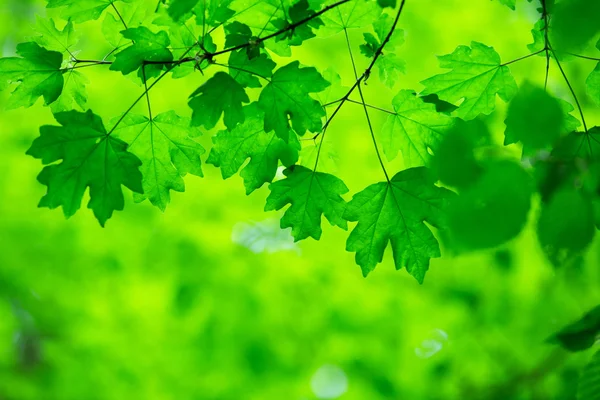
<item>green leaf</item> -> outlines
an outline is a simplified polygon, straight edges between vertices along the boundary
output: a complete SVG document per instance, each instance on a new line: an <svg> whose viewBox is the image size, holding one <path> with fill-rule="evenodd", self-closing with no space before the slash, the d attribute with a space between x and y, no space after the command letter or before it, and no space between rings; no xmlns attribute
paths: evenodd
<svg viewBox="0 0 600 400"><path fill-rule="evenodd" d="M224 114L224 124L230 129L233 129L236 125L244 121L243 103L249 103L250 101L242 85L241 85L228 74L224 72L218 72L195 91L190 97L189 106L193 109L192 124L195 126L203 125L206 129L212 129Z"/></svg>
<svg viewBox="0 0 600 400"><path fill-rule="evenodd" d="M129 144L128 150L139 158L142 162L141 171L143 175L142 185L144 194L136 195L136 201L142 201L147 198L154 205L164 211L170 201L170 190L185 192L185 186L183 177L189 173L198 176L203 176L200 157L205 151L203 147L192 138L201 135L200 129L190 127L190 119L178 116L173 110L159 115L150 120L146 116L127 114L122 121L114 131L113 135Z"/></svg>
<svg viewBox="0 0 600 400"><path fill-rule="evenodd" d="M589 246L595 236L594 212L591 200L574 188L565 188L553 194L548 203L543 204L537 227L538 238L544 251L552 263L558 266L580 254Z"/></svg>
<svg viewBox="0 0 600 400"><path fill-rule="evenodd" d="M381 142L384 152L389 161L394 160L400 150L406 166L417 166L427 164L431 156L429 151L437 146L443 137L445 132L453 125L453 118L437 112L433 104L427 103L415 96L413 92L408 90L401 90L394 98L392 102L395 114L388 116L380 134Z"/></svg>
<svg viewBox="0 0 600 400"><path fill-rule="evenodd" d="M182 17L191 12L198 2L198 0L173 0L169 3L168 12L169 16L175 21L179 21Z"/></svg>
<svg viewBox="0 0 600 400"><path fill-rule="evenodd" d="M122 31L123 37L134 42L133 44L115 55L115 60L110 67L110 70L119 71L126 75L139 69L143 65L144 61L152 61L169 62L173 61L173 56L169 49L170 41L166 31L161 31L155 34L146 27L141 26L136 28L132 28Z"/></svg>
<svg viewBox="0 0 600 400"><path fill-rule="evenodd" d="M123 31L124 27L123 21L128 28L137 28L147 19L148 15L153 13L154 9L150 8L148 2L144 1L138 1L128 4L119 5L119 16L113 15L113 13L107 13L103 20L101 29L104 37L106 40L113 48L118 49L131 43L130 39L124 37L121 32Z"/></svg>
<svg viewBox="0 0 600 400"><path fill-rule="evenodd" d="M46 19L38 17L37 18L37 23L34 29L36 36L32 37L32 40L47 50L65 53L72 54L72 49L79 41L81 34L74 31L72 20L68 22L61 31L57 29L54 21L52 18Z"/></svg>
<svg viewBox="0 0 600 400"><path fill-rule="evenodd" d="M378 0L378 3L380 7L385 8L387 7L394 8L396 7L396 0Z"/></svg>
<svg viewBox="0 0 600 400"><path fill-rule="evenodd" d="M517 92L517 85L508 67L501 64L500 56L496 53L494 49L477 42L472 42L470 48L466 46L460 46L451 54L439 57L440 67L453 70L444 74L437 75L422 82L426 87L422 95L426 95L434 93L438 95L440 99L453 103L464 100L456 111L457 116L466 120L474 119L480 114L489 115L495 108L495 100L496 94L505 101L509 101Z"/></svg>
<svg viewBox="0 0 600 400"><path fill-rule="evenodd" d="M482 170L477 180L467 187L453 200L448 208L448 227L450 243L456 250L471 250L491 248L502 244L518 235L525 225L530 207L533 186L529 175L516 163L508 161L492 161L482 165Z"/></svg>
<svg viewBox="0 0 600 400"><path fill-rule="evenodd" d="M118 0L48 0L47 8L61 8L61 17L66 20L71 20L75 23L79 23L98 19L105 9ZM121 0L126 2L130 2L133 0Z"/></svg>
<svg viewBox="0 0 600 400"><path fill-rule="evenodd" d="M452 126L443 136L437 145L432 150L434 155L431 161L431 167L440 181L446 185L462 189L467 188L477 181L483 169L479 164L474 151L480 146L490 142L490 133L485 123L478 119L467 122L457 119Z"/></svg>
<svg viewBox="0 0 600 400"><path fill-rule="evenodd" d="M46 195L41 199L39 206L53 209L62 206L65 216L70 217L79 209L85 191L89 186L90 200L88 205L102 226L112 215L114 210L123 210L124 204L122 185L135 192L142 193L142 176L139 170L141 162L136 156L127 151L127 143L109 136L100 118L91 111L85 113L70 111L56 114L55 118L61 126L41 126L40 135L33 143L27 153L47 164L38 177L39 182L48 187Z"/></svg>
<svg viewBox="0 0 600 400"><path fill-rule="evenodd" d="M203 0L197 2L194 12L196 15L196 24L203 27L203 31L208 30L207 27L216 27L226 21L236 13L229 7L231 0Z"/></svg>
<svg viewBox="0 0 600 400"><path fill-rule="evenodd" d="M256 103L244 107L245 122L230 130L223 130L217 133L213 138L214 145L206 162L220 168L223 179L227 179L237 173L248 159L251 159L243 168L241 174L248 195L265 183L270 182L275 178L280 159L284 166L289 167L298 161L298 153L300 146L295 134L291 131L287 142L275 135L274 131L264 132L264 113L258 107Z"/></svg>
<svg viewBox="0 0 600 400"><path fill-rule="evenodd" d="M575 51L582 50L592 38L596 36L600 31L600 24L597 23L600 18L600 2L591 0L563 0L554 6L551 28L550 30L551 42L554 48L564 51Z"/></svg>
<svg viewBox="0 0 600 400"><path fill-rule="evenodd" d="M563 328L549 339L550 341L558 343L564 348L570 351L574 352L586 350L593 346L598 339L598 335L600 334L600 305L598 305L585 314L581 319Z"/></svg>
<svg viewBox="0 0 600 400"><path fill-rule="evenodd" d="M516 6L516 0L499 0L500 3L504 5L505 5L513 10L515 10Z"/></svg>
<svg viewBox="0 0 600 400"><path fill-rule="evenodd" d="M404 31L401 29L395 29L378 58L376 63L379 73L379 78L388 88L393 88L400 75L406 73L406 63L398 56L393 51L404 43ZM363 34L366 43L360 46L361 53L370 58L374 57L393 26L393 18L386 14L382 14L373 24L373 28L377 35L377 39L370 33Z"/></svg>
<svg viewBox="0 0 600 400"><path fill-rule="evenodd" d="M507 116L505 121L506 127L504 145L521 142L527 151L533 150L544 149L553 144L561 134L564 123L563 110L558 100L551 96L543 89L534 86L526 82L519 90L517 94L509 104Z"/></svg>
<svg viewBox="0 0 600 400"><path fill-rule="evenodd" d="M313 32L313 28L316 29L324 23L318 18L314 18L305 23L299 25L292 29L288 29L293 25L299 23L314 14L316 12L311 9L308 0L300 0L288 9L288 14L289 20L281 18L271 21L277 30L286 31L276 37L277 41L285 40L289 46L300 46L304 41L316 36Z"/></svg>
<svg viewBox="0 0 600 400"><path fill-rule="evenodd" d="M16 57L0 58L0 89L5 82L18 83L6 105L9 110L20 107L30 107L42 96L47 106L57 100L61 94L64 82L63 73L61 69L63 57L61 53L44 49L34 42L28 42L17 45L17 53L21 58Z"/></svg>
<svg viewBox="0 0 600 400"><path fill-rule="evenodd" d="M577 393L577 400L600 400L600 351L597 351L590 362L584 369L579 379Z"/></svg>
<svg viewBox="0 0 600 400"><path fill-rule="evenodd" d="M253 58L249 59L246 51L243 49L231 52L228 63L229 67L229 74L240 84L244 87L257 88L262 87L260 77L264 81L272 77L276 64L268 55L263 53Z"/></svg>
<svg viewBox="0 0 600 400"><path fill-rule="evenodd" d="M334 69L330 67L323 71L321 75L330 85L322 91L313 94L313 97L320 102L321 105L323 106L337 100L339 100L348 93L349 89L341 84L341 79L339 75Z"/></svg>
<svg viewBox="0 0 600 400"><path fill-rule="evenodd" d="M267 199L265 211L280 210L288 204L292 204L285 212L281 220L281 228L291 227L295 242L310 237L319 240L322 234L321 223L321 216L324 215L331 224L347 230L347 221L343 217L346 201L340 196L348 192L346 185L338 178L332 175L311 170L302 166L295 165L284 171L285 179L272 183L269 187L271 192Z"/></svg>
<svg viewBox="0 0 600 400"><path fill-rule="evenodd" d="M330 84L319 73L314 67L301 68L297 60L278 69L274 74L271 80L262 91L259 98L259 105L265 113L265 131L275 130L276 135L287 141L291 121L291 126L298 135L303 135L306 131L319 132L322 127L322 118L326 115L318 101L311 98L309 93L317 93L326 89Z"/></svg>
<svg viewBox="0 0 600 400"><path fill-rule="evenodd" d="M69 111L74 109L85 110L87 105L87 96L86 85L90 82L83 74L76 70L70 69L64 73L64 87L61 94L56 101L51 104L51 109L54 114L63 111Z"/></svg>
<svg viewBox="0 0 600 400"><path fill-rule="evenodd" d="M369 0L353 0L339 6L332 12L325 13L320 17L323 24L317 32L319 35L326 36L337 34L345 29L349 29L362 28L370 24L380 16L382 9L375 1Z"/></svg>
<svg viewBox="0 0 600 400"><path fill-rule="evenodd" d="M444 211L453 195L451 191L434 185L435 181L429 170L424 167L418 167L399 172L390 181L373 184L354 196L347 206L344 219L358 222L348 239L346 249L356 253L356 261L366 277L382 260L385 249L390 241L397 270L403 267L422 284L431 258L436 258L441 256L438 242L425 222L437 228L445 227Z"/></svg>
<svg viewBox="0 0 600 400"><path fill-rule="evenodd" d="M594 69L590 74L586 80L586 88L588 96L598 105L600 105L600 61ZM599 40L595 47L600 50L600 42Z"/></svg>

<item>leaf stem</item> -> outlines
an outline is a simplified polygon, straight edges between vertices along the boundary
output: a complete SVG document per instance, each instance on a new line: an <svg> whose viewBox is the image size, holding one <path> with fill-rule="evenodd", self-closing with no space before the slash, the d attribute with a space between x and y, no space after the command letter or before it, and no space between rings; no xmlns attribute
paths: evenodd
<svg viewBox="0 0 600 400"><path fill-rule="evenodd" d="M501 68L503 66L505 66L524 60L539 54L547 50L545 49L543 49L538 51L527 55L510 61L505 63L500 64Z"/></svg>
<svg viewBox="0 0 600 400"><path fill-rule="evenodd" d="M568 78L553 48L550 45L550 50L552 53L562 75L576 103L579 113L581 117L585 132L587 133L588 129L582 107L577 96L575 91Z"/></svg>

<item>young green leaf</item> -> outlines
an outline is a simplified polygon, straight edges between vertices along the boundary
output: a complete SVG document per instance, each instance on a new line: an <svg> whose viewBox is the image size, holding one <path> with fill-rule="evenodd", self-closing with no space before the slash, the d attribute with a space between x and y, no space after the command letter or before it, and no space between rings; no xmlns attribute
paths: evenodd
<svg viewBox="0 0 600 400"><path fill-rule="evenodd" d="M220 119L221 115L224 115L224 123L229 129L233 129L236 125L244 121L243 103L249 103L250 100L242 86L228 74L224 72L218 72L195 91L190 97L189 106L193 109L192 124L195 126L203 125L206 129L212 129Z"/></svg>
<svg viewBox="0 0 600 400"><path fill-rule="evenodd" d="M89 84L89 80L80 72L74 69L70 69L64 73L64 86L60 95L56 101L51 104L51 109L54 114L63 111L68 111L76 109L83 111L86 109L87 101L87 94L86 85Z"/></svg>
<svg viewBox="0 0 600 400"><path fill-rule="evenodd" d="M291 227L295 242L310 237L319 240L322 234L321 223L321 216L324 215L331 224L347 230L347 221L343 216L346 203L341 196L349 191L346 185L338 178L332 175L311 170L302 166L295 165L284 171L286 178L273 183L269 187L271 192L267 199L265 211L280 210L288 204L292 204L285 212L281 220L281 228Z"/></svg>
<svg viewBox="0 0 600 400"><path fill-rule="evenodd" d="M66 20L71 20L75 23L79 23L98 19L105 10L119 0L48 0L47 8L61 8L61 17ZM130 2L135 0L120 0L126 2Z"/></svg>
<svg viewBox="0 0 600 400"><path fill-rule="evenodd" d="M287 141L291 122L291 126L298 135L304 135L306 131L319 132L322 127L322 118L326 115L318 101L311 98L309 94L324 91L330 84L319 73L314 67L301 68L297 60L278 69L274 74L271 80L262 91L259 98L259 105L265 113L265 131L275 130L276 135Z"/></svg>
<svg viewBox="0 0 600 400"><path fill-rule="evenodd" d="M440 99L453 103L464 100L456 111L457 116L466 120L474 119L480 114L488 115L494 110L496 94L505 101L509 101L517 93L517 85L507 66L501 64L500 57L493 48L477 42L472 42L471 47L460 46L451 54L438 57L442 68L452 69L451 71L443 74L437 75L422 82L426 87L422 95L426 95L434 93L438 95Z"/></svg>
<svg viewBox="0 0 600 400"><path fill-rule="evenodd" d="M273 20L272 23L277 29L286 32L277 36L275 40L280 41L285 40L289 46L300 46L304 41L316 36L313 32L313 28L316 29L324 23L318 18L314 18L303 24L298 25L299 23L314 14L316 12L311 9L308 0L300 0L288 9L288 14L289 20L281 18ZM294 29L290 29L292 25L296 25Z"/></svg>
<svg viewBox="0 0 600 400"><path fill-rule="evenodd" d="M354 196L348 204L344 216L344 220L359 221L347 240L346 250L356 253L356 260L365 277L382 261L385 248L391 243L396 269L404 268L422 284L431 258L436 258L441 256L438 242L425 222L437 228L445 227L444 211L453 195L451 191L435 186L435 181L429 170L424 167L418 167L399 172L390 181L373 184Z"/></svg>
<svg viewBox="0 0 600 400"><path fill-rule="evenodd" d="M5 82L18 83L17 87L12 93L6 105L9 110L20 107L31 107L39 97L43 97L46 105L51 104L59 98L63 88L64 80L61 68L63 57L61 53L44 49L34 42L28 42L17 45L17 54L22 57L0 58L0 87L4 86Z"/></svg>
<svg viewBox="0 0 600 400"><path fill-rule="evenodd" d="M139 115L127 114L112 134L130 145L127 149L142 161L141 171L143 175L143 194L136 195L136 200L141 201L147 198L154 205L164 211L170 201L170 190L185 192L184 176L189 173L198 176L203 176L200 157L205 151L203 147L192 138L201 135L200 129L190 127L190 119L178 116L173 110L158 115L151 120L144 116Z"/></svg>
<svg viewBox="0 0 600 400"><path fill-rule="evenodd" d="M220 25L236 13L229 7L231 0L203 0L198 2L194 9L194 13L196 14L196 24L203 27L203 31L209 30L206 27L215 27Z"/></svg>
<svg viewBox="0 0 600 400"><path fill-rule="evenodd" d="M565 327L550 338L549 341L556 342L566 349L573 352L582 351L588 349L594 345L597 340L600 333L600 305L598 305L585 314L581 319Z"/></svg>
<svg viewBox="0 0 600 400"><path fill-rule="evenodd" d="M124 204L122 185L137 193L142 193L142 175L139 170L141 162L136 156L127 151L127 143L108 135L100 117L89 111L85 113L70 111L56 114L55 118L61 126L41 126L40 135L33 143L27 153L41 160L46 165L38 177L39 182L47 186L47 193L40 201L39 206L53 209L62 206L65 216L70 217L79 209L85 191L89 186L90 196L89 207L103 227L115 210L123 210Z"/></svg>
<svg viewBox="0 0 600 400"><path fill-rule="evenodd" d="M109 44L115 49L119 49L124 46L130 44L131 40L123 36L122 33L125 25L129 28L136 28L140 26L154 10L150 4L146 1L136 1L132 3L125 3L119 6L119 14L111 13L106 14L103 20L101 29L104 37Z"/></svg>
<svg viewBox="0 0 600 400"><path fill-rule="evenodd" d="M168 48L170 44L169 37L165 31L161 31L155 34L143 25L136 28L132 28L122 31L123 37L132 41L133 44L115 55L115 60L110 67L110 70L119 71L126 75L139 69L143 65L144 61L158 61L167 63L173 61L173 56L171 52Z"/></svg>
<svg viewBox="0 0 600 400"><path fill-rule="evenodd" d="M289 167L298 161L298 153L300 146L295 134L290 131L288 142L280 138L273 132L264 132L264 114L255 102L244 108L245 119L243 124L238 125L234 129L220 131L213 138L214 145L206 162L221 169L222 178L226 179L234 175L249 158L250 160L243 168L241 174L248 194L261 187L264 183L271 182L275 177L280 160L284 166Z"/></svg>
<svg viewBox="0 0 600 400"><path fill-rule="evenodd" d="M36 34L32 39L34 41L42 47L50 51L55 51L72 55L73 48L79 41L81 34L75 31L73 25L72 20L68 22L61 31L57 29L54 20L51 18L47 19L41 18L38 15L36 25L34 29Z"/></svg>
<svg viewBox="0 0 600 400"><path fill-rule="evenodd" d="M362 28L370 24L379 17L382 12L382 8L375 1L369 0L353 0L339 6L332 12L323 14L321 17L323 24L318 31L317 34L324 36L334 35L346 29Z"/></svg>
<svg viewBox="0 0 600 400"><path fill-rule="evenodd" d="M429 149L433 149L438 145L444 134L453 125L453 118L436 111L435 105L427 103L415 96L413 92L408 90L401 90L394 98L392 102L395 114L388 116L380 134L381 141L384 152L390 161L394 159L400 151L407 166L416 166L428 164L430 157Z"/></svg>

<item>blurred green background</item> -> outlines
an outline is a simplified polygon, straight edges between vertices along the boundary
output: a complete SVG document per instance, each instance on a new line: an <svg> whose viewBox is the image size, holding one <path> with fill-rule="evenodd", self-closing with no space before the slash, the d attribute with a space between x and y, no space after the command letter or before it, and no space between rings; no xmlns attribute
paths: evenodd
<svg viewBox="0 0 600 400"><path fill-rule="evenodd" d="M566 354L544 339L600 302L600 255L597 241L579 263L557 270L546 261L535 238L535 209L523 234L500 249L468 254L444 253L444 259L435 259L422 287L404 271L394 271L391 253L366 280L345 248L346 233L325 223L322 240L294 244L288 232L278 229L278 213L263 213L266 187L246 198L239 176L223 182L216 167L204 166L205 178L187 177L187 193L175 195L165 214L149 205L131 202L102 229L85 207L74 217L66 221L59 210L37 209L37 202L46 189L35 180L42 165L24 154L42 124L53 123L51 112L39 103L34 108L0 113L0 400L251 399L304 400L335 398L347 400L407 399L574 399L578 373L591 354ZM438 72L436 57L474 39L496 48L505 62L527 54L531 28L538 17L535 4L520 2L517 12L490 0L409 0L400 25L406 32L406 42L401 53L409 68L396 89L422 89L418 82ZM383 178L360 107L348 103L332 125L326 140L327 169L335 169L353 193ZM106 121L125 110L143 89L131 80L100 66L81 70L90 79L89 106ZM15 44L26 40L37 15L46 15L43 0L1 0L0 5L0 46L3 56L14 55ZM315 39L294 50L293 57L322 69L332 66L349 86L353 78L343 34L327 39ZM207 78L198 73L181 80L166 79L150 93L156 114L172 109L188 116L187 96ZM110 49L103 39L99 22L83 24L80 58L101 58ZM518 81L544 82L545 59L535 57L510 66ZM371 78L364 93L369 103L388 108L393 93ZM569 62L566 69L580 94L593 62ZM498 99L498 110L486 119L501 144L505 106ZM553 93L572 102L559 72L552 68L550 86ZM369 62L358 53L362 32L350 33L360 69ZM582 99L591 126L600 122L598 113L586 98ZM372 113L376 130L381 126L384 116ZM392 173L402 168L401 159L387 166ZM519 157L518 147L505 150L513 157ZM0 110L9 94L0 93ZM202 140L209 147L211 133L207 132Z"/></svg>

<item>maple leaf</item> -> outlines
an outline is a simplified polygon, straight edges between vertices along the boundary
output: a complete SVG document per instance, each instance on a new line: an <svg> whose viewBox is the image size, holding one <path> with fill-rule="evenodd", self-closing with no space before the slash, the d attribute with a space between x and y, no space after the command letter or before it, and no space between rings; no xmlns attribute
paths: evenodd
<svg viewBox="0 0 600 400"><path fill-rule="evenodd" d="M136 1L132 3L125 3L119 6L119 15L116 16L111 13L106 13L102 23L101 29L104 37L109 44L115 49L119 49L124 46L131 43L131 40L123 36L122 32L124 25L130 28L137 28L143 23L154 10L152 5L145 1ZM156 23L159 21L153 21Z"/></svg>
<svg viewBox="0 0 600 400"><path fill-rule="evenodd" d="M233 129L237 124L244 122L243 103L249 103L250 101L242 85L225 72L218 72L190 95L189 106L193 109L192 124L196 126L202 125L207 129L212 129L219 120L222 114L224 115L224 123L229 129Z"/></svg>
<svg viewBox="0 0 600 400"><path fill-rule="evenodd" d="M343 4L337 7L333 12L324 14L320 17L323 24L316 33L322 36L327 36L336 34L346 29L362 28L372 23L382 13L382 9L375 1L369 0L354 0Z"/></svg>
<svg viewBox="0 0 600 400"><path fill-rule="evenodd" d="M250 160L243 168L241 174L248 195L265 183L272 182L276 174L280 159L284 166L289 167L298 161L298 153L300 146L294 133L290 132L288 142L280 138L273 132L264 132L264 114L255 102L244 108L245 119L244 123L237 126L233 129L220 131L213 138L214 145L206 162L220 168L223 179L227 179L235 174L249 158Z"/></svg>
<svg viewBox="0 0 600 400"><path fill-rule="evenodd" d="M306 131L317 132L322 129L322 118L326 115L318 101L310 97L310 93L315 93L325 90L330 84L319 73L314 67L301 68L297 60L276 70L272 78L262 91L259 98L259 105L265 113L265 123L264 127L266 131L275 130L276 134L283 139L287 140L290 127L290 123L296 133L302 136Z"/></svg>
<svg viewBox="0 0 600 400"><path fill-rule="evenodd" d="M267 199L265 211L280 210L288 204L292 204L285 212L281 220L281 229L292 227L292 236L297 241L311 237L318 241L322 235L321 222L321 216L324 215L331 224L347 230L347 220L343 217L346 203L341 196L349 191L346 185L338 178L332 175L311 170L302 166L295 165L283 171L286 178L272 183L269 187L271 192Z"/></svg>
<svg viewBox="0 0 600 400"><path fill-rule="evenodd" d="M554 193L547 203L543 204L538 222L537 231L539 241L549 260L556 265L560 265L578 255L590 245L595 235L594 213L591 199L584 195L574 188L565 188Z"/></svg>
<svg viewBox="0 0 600 400"><path fill-rule="evenodd" d="M477 175L477 179L464 187L459 194L450 204L447 210L448 231L450 235L449 242L456 250L469 250L491 248L506 242L518 235L525 225L530 208L533 185L530 177L519 164L505 160L489 161L480 166L481 170Z"/></svg>
<svg viewBox="0 0 600 400"><path fill-rule="evenodd" d="M452 71L429 78L421 83L426 87L421 95L437 94L440 99L453 103L464 100L455 112L458 117L467 120L476 118L480 114L489 115L495 108L495 99L497 95L505 101L509 101L517 92L517 85L507 66L501 64L500 57L493 48L477 42L472 42L471 47L460 46L451 54L438 57L442 68L452 69Z"/></svg>
<svg viewBox="0 0 600 400"><path fill-rule="evenodd" d="M115 55L115 61L111 64L110 69L115 71L119 71L126 75L139 69L144 63L144 61L158 61L167 63L173 61L173 56L169 49L170 41L168 35L165 31L161 31L155 34L144 26L134 28L130 28L122 31L122 36L134 42L133 44Z"/></svg>
<svg viewBox="0 0 600 400"><path fill-rule="evenodd" d="M273 69L275 68L276 64L268 55L263 53L253 58L248 58L247 52L243 50L240 50L231 52L228 63L229 69L229 74L240 84L245 87L258 88L262 86L258 77L260 77L264 80L268 80L273 74Z"/></svg>
<svg viewBox="0 0 600 400"><path fill-rule="evenodd" d="M46 50L33 42L27 42L17 45L17 54L22 57L9 57L0 59L0 88L5 82L18 83L17 87L12 93L6 105L8 109L32 106L39 97L43 97L46 106L57 100L61 94L64 82L63 73L61 69L63 57L60 52Z"/></svg>
<svg viewBox="0 0 600 400"><path fill-rule="evenodd" d="M53 113L77 109L84 111L87 104L87 92L86 87L89 81L82 73L73 69L71 69L64 72L64 86L60 95L55 102L51 103L51 109Z"/></svg>
<svg viewBox="0 0 600 400"><path fill-rule="evenodd" d="M231 9L229 7L231 0L203 0L198 2L194 9L194 13L196 14L196 24L203 27L203 31L207 27L215 27L220 25L236 13Z"/></svg>
<svg viewBox="0 0 600 400"><path fill-rule="evenodd" d="M393 52L404 43L404 31L401 29L395 29L376 61L376 65L378 69L380 81L390 88L394 86L400 74L406 73L406 65L404 61ZM369 58L374 58L388 34L394 27L393 18L386 14L381 14L379 18L373 23L373 28L378 38L369 33L364 33L363 35L366 43L362 44L360 48L362 54Z"/></svg>
<svg viewBox="0 0 600 400"><path fill-rule="evenodd" d="M55 51L72 55L71 49L77 44L81 36L80 32L75 32L73 22L69 21L62 30L58 30L53 19L52 18L46 19L40 18L38 15L36 22L35 30L36 34L31 39L47 50L51 51Z"/></svg>
<svg viewBox="0 0 600 400"><path fill-rule="evenodd" d="M89 186L90 200L88 204L103 227L115 210L122 210L124 206L124 199L121 185L137 193L142 193L142 175L139 170L141 162L136 156L127 151L127 143L108 135L100 117L90 111L84 112L70 111L55 114L55 119L62 126L41 126L39 138L35 139L27 154L39 159L46 165L38 177L39 182L47 186L47 193L40 201L39 206L53 209L62 206L65 216L70 217L79 209L85 191Z"/></svg>
<svg viewBox="0 0 600 400"><path fill-rule="evenodd" d="M586 89L587 93L592 100L598 105L600 105L600 62L598 62L594 70L590 74L586 80ZM600 42L599 40L595 47L600 50Z"/></svg>
<svg viewBox="0 0 600 400"><path fill-rule="evenodd" d="M395 265L398 270L405 267L410 274L422 283L431 258L436 258L441 256L438 242L424 221L437 228L445 227L444 214L449 201L455 195L451 191L434 185L435 181L429 170L424 167L418 167L399 172L388 182L382 182L371 185L355 195L348 204L344 216L344 220L359 221L347 240L346 250L357 253L355 258L365 277L382 261L385 248L391 243Z"/></svg>
<svg viewBox="0 0 600 400"><path fill-rule="evenodd" d="M390 161L397 157L398 150L402 153L404 161L409 166L427 165L430 156L429 149L436 148L444 134L453 124L453 119L447 115L437 112L434 104L427 103L415 96L413 92L408 90L402 90L393 99L394 114L388 116L380 134L381 141L384 152Z"/></svg>
<svg viewBox="0 0 600 400"><path fill-rule="evenodd" d="M200 157L206 150L193 138L202 134L199 129L190 127L190 119L178 116L173 110L156 116L151 120L144 116L131 114L127 114L114 130L113 135L129 144L128 150L139 158L142 162L141 171L143 175L143 194L135 194L136 201L142 201L147 198L154 205L164 211L170 200L170 190L185 192L183 177L189 173L198 176L203 176Z"/></svg>
<svg viewBox="0 0 600 400"><path fill-rule="evenodd" d="M48 0L47 8L61 8L61 17L66 20L71 20L76 23L79 23L98 19L103 12L117 0ZM134 0L120 0L126 2L136 1Z"/></svg>
<svg viewBox="0 0 600 400"><path fill-rule="evenodd" d="M547 94L545 90L536 87L528 83L525 83L514 98L509 105L506 121L506 128L504 145L507 145L519 141L523 143L524 149L531 150L543 149L554 143L556 139L560 136L564 122L563 110L558 100Z"/></svg>

